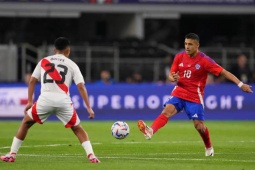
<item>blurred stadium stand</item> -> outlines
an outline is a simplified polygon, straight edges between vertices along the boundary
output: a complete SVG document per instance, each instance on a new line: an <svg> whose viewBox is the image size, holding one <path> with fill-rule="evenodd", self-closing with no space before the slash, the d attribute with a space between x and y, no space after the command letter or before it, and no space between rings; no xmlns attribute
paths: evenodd
<svg viewBox="0 0 255 170"><path fill-rule="evenodd" d="M174 55L183 48L183 39L184 35L190 32L194 32L200 35L201 41L201 50L206 53L226 68L229 68L235 61L236 56L240 53L247 54L249 61L249 66L254 72L255 60L255 0L230 1L226 0L219 1L209 0L200 1L192 0L189 1L133 0L32 0L0 0L0 32L1 82L12 82L23 81L26 72L31 72L38 60L47 55L52 54L52 44L55 39L60 36L66 36L71 40L73 47L71 57L79 65L84 76L87 82L92 82L98 79L100 70L108 68L113 74L114 79L118 82L125 82L125 78L135 71L139 71L143 76L144 81L149 82L155 82L160 81L162 74L162 68L165 63L164 58L167 54Z"/></svg>

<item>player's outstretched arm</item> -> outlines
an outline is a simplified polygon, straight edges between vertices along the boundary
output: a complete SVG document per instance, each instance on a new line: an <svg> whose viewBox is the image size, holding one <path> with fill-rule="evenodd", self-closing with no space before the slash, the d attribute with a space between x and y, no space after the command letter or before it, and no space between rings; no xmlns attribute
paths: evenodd
<svg viewBox="0 0 255 170"><path fill-rule="evenodd" d="M91 107L89 101L87 90L84 85L83 83L78 83L77 86L79 92L85 103L87 107L87 110L89 114L89 119L93 119L95 115L94 112Z"/></svg>
<svg viewBox="0 0 255 170"><path fill-rule="evenodd" d="M233 82L243 91L249 93L253 93L252 89L250 88L253 87L247 84L245 84L242 82L234 75L228 71L224 69L221 71L221 75L223 76L227 79Z"/></svg>

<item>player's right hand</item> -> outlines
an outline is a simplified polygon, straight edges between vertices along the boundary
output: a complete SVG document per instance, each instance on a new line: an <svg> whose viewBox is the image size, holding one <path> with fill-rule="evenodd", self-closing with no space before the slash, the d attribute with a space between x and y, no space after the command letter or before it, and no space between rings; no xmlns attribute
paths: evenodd
<svg viewBox="0 0 255 170"><path fill-rule="evenodd" d="M176 83L180 77L179 74L179 70L177 73L173 72L172 73L173 78Z"/></svg>
<svg viewBox="0 0 255 170"><path fill-rule="evenodd" d="M24 110L24 114L26 115L27 114L27 110L29 110L33 105L33 103L32 102L28 102Z"/></svg>
<svg viewBox="0 0 255 170"><path fill-rule="evenodd" d="M92 119L95 117L95 114L93 110L91 109L93 108L87 108L88 114L89 112L89 117L87 118Z"/></svg>

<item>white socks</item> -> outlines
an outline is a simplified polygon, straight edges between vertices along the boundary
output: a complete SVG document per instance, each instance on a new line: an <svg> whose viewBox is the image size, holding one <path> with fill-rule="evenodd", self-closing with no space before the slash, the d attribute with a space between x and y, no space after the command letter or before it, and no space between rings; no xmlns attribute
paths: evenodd
<svg viewBox="0 0 255 170"><path fill-rule="evenodd" d="M15 137L14 136L11 148L10 153L17 153L19 149L23 142L23 141Z"/></svg>
<svg viewBox="0 0 255 170"><path fill-rule="evenodd" d="M18 151L21 146L23 142L23 141L15 137L14 136L13 141L11 147L10 153L18 153ZM87 156L89 156L91 154L95 155L94 154L93 149L91 144L90 141L86 141L82 143L82 146L86 152Z"/></svg>
<svg viewBox="0 0 255 170"><path fill-rule="evenodd" d="M90 156L88 155L93 154L94 156L94 154L91 143L89 142L91 141L86 141L82 143L82 146L86 152L87 156Z"/></svg>

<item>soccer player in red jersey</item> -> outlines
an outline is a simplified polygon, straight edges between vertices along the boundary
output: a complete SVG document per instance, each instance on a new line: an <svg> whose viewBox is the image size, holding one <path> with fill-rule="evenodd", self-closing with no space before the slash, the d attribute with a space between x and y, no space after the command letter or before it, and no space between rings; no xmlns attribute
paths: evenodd
<svg viewBox="0 0 255 170"><path fill-rule="evenodd" d="M70 53L70 43L68 39L64 37L60 37L55 40L55 46L54 53L56 54L44 58L38 63L30 79L28 90L28 103L24 111L25 115L16 135L13 139L12 145L9 153L0 157L4 162L15 162L16 155L25 138L30 127L35 123L43 124L51 114L55 114L58 118L65 126L67 128L71 128L72 130L79 140L86 153L88 158L91 163L98 163L100 162L94 154L93 149L86 131L81 127L80 120L72 104L69 92L69 88L73 81L77 86L78 90L86 105L89 116L90 119L94 118L94 112L91 107L89 101L84 79L77 64L68 58ZM41 82L41 93L36 103L33 104L32 96L33 96L35 85L39 79Z"/></svg>
<svg viewBox="0 0 255 170"><path fill-rule="evenodd" d="M204 93L204 89L206 84L207 74L211 73L216 76L222 75L227 79L233 82L243 91L249 93L253 92L250 86L242 82L235 76L231 73L220 66L212 59L208 56L200 51L199 50L199 36L193 33L190 33L185 36L185 51L178 53L175 57L169 73L169 80L172 82L178 82L174 88L168 101L165 102L163 111L154 121L150 127L148 126L141 120L138 121L138 127L141 132L145 135L146 139L150 139L154 133L155 133L167 123L169 118L170 118L181 111L184 110L189 118L189 119L193 120L194 126L200 135L204 143L205 147L205 156L214 156L214 150L212 145L208 128L204 125L204 105L203 101Z"/></svg>

